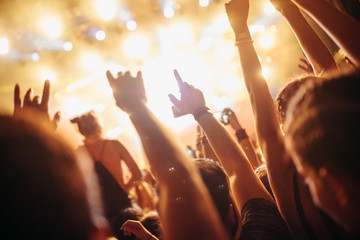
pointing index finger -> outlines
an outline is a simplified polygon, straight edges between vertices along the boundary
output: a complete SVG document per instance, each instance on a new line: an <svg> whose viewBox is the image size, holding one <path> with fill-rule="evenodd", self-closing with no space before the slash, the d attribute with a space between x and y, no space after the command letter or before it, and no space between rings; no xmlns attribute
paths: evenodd
<svg viewBox="0 0 360 240"><path fill-rule="evenodd" d="M182 90L184 83L179 74L177 70L175 68L174 73L174 75L178 85L179 89Z"/></svg>

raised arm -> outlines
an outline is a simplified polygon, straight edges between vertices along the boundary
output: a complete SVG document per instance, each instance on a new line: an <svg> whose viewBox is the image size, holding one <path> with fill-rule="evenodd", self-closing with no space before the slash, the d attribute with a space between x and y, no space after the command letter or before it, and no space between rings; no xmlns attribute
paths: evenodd
<svg viewBox="0 0 360 240"><path fill-rule="evenodd" d="M140 170L138 166L135 161L131 155L125 147L125 146L118 141L112 141L112 143L117 152L121 158L125 163L130 171L132 175L127 184L126 182L125 188L127 191L141 179L142 175Z"/></svg>
<svg viewBox="0 0 360 240"><path fill-rule="evenodd" d="M141 139L147 157L158 182L159 192L159 211L160 217L164 226L164 235L166 239L227 239L226 235L209 194L201 179L200 174L181 147L147 107L144 87L141 72L139 72L135 78L131 76L129 72L123 73L121 71L115 79L110 72L107 72L107 77L112 88L114 96L117 106L129 114L130 118L136 129Z"/></svg>
<svg viewBox="0 0 360 240"><path fill-rule="evenodd" d="M360 66L360 47L359 49L360 35L359 33L360 29L360 23L348 15L338 10L331 4L324 0L318 0L314 1L310 0L290 0L293 2L316 22L321 26L324 31L328 34L347 55L354 65L359 68Z"/></svg>
<svg viewBox="0 0 360 240"><path fill-rule="evenodd" d="M170 99L174 105L184 113L187 114L192 114L203 130L206 135L211 146L224 168L229 177L231 189L236 203L237 209L240 213L245 203L251 199L258 198L266 199L272 202L274 202L260 181L256 176L251 165L236 141L226 129L207 109L202 92L185 82L183 82L176 71L175 75L180 87L181 97L180 101L170 94Z"/></svg>
<svg viewBox="0 0 360 240"><path fill-rule="evenodd" d="M264 155L271 182L275 183L274 180L277 180L276 185L281 184L283 180L284 175L292 164L291 159L286 157L286 152L284 147L283 138L275 110L274 103L267 84L262 74L262 70L259 60L252 43L247 24L247 17L249 6L248 0L235 0L225 5L229 20L236 36L236 44L238 48L240 63L245 83L250 99L255 121L256 130L260 147ZM276 194L276 189L273 189L275 196Z"/></svg>
<svg viewBox="0 0 360 240"><path fill-rule="evenodd" d="M287 21L294 33L302 49L310 63L314 71L314 75L320 75L326 72L337 70L337 66L334 60L332 55L325 45L303 16L297 6L289 0L269 0L274 6L284 17Z"/></svg>
<svg viewBox="0 0 360 240"><path fill-rule="evenodd" d="M223 110L222 115L227 116L228 120L228 123L235 132L236 137L242 149L246 155L247 158L251 164L254 170L255 169L257 168L262 164L260 160L258 159L253 146L247 134L245 129L242 127L237 118L235 113L234 113L231 109L227 108Z"/></svg>

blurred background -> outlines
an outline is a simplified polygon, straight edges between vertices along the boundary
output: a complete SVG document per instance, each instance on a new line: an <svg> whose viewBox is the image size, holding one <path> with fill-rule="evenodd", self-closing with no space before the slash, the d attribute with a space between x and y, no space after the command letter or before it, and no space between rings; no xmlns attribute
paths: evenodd
<svg viewBox="0 0 360 240"><path fill-rule="evenodd" d="M54 113L60 109L62 116L58 130L67 134L75 147L82 143L82 139L69 119L93 109L103 122L105 137L121 140L138 160L143 158L140 142L126 114L122 113L115 105L111 90L105 76L105 71L110 70L114 75L119 71L131 70L135 76L137 70L142 70L148 96L148 105L161 121L174 130L174 136L181 139L185 145L195 145L196 129L195 122L191 116L173 117L167 94L172 93L178 96L178 90L172 71L177 69L184 80L202 90L209 106L218 115L226 106L233 109L250 136L254 136L252 113L241 74L236 47L234 45L234 36L226 16L224 5L226 1L218 0L31 0L0 0L0 112L10 114L13 110L13 88L16 83L20 84L22 97L28 88L32 87L36 94L41 94L44 80L48 78L51 82L50 112ZM286 22L267 0L252 0L248 23L263 67L263 73L274 97L286 81L303 71L297 67L303 54L295 38ZM317 28L317 29L340 65L344 54ZM342 8L341 1L333 1L338 7Z"/></svg>

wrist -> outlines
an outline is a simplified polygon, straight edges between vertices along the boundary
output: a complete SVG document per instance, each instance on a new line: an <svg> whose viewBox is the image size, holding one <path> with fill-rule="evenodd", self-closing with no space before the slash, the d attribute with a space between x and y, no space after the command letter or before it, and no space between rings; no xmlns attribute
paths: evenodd
<svg viewBox="0 0 360 240"><path fill-rule="evenodd" d="M194 119L197 121L199 120L202 115L207 114L213 114L211 113L209 108L204 106L205 107L201 107L196 110L195 111L193 114Z"/></svg>
<svg viewBox="0 0 360 240"><path fill-rule="evenodd" d="M248 137L248 136L245 129L241 128L242 129L237 130L235 134L239 142L243 140L243 139L247 139Z"/></svg>

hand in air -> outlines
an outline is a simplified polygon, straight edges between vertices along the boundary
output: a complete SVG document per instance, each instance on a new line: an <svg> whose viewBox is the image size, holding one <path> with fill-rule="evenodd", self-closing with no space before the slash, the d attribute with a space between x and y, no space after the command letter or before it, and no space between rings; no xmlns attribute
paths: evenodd
<svg viewBox="0 0 360 240"><path fill-rule="evenodd" d="M222 118L220 119L223 119L223 116L227 116L228 120L228 124L230 124L230 125L235 131L242 128L234 112L229 108L225 108L222 112Z"/></svg>
<svg viewBox="0 0 360 240"><path fill-rule="evenodd" d="M296 5L289 0L270 0L271 3L277 11L281 12L286 8L292 7L297 8Z"/></svg>
<svg viewBox="0 0 360 240"><path fill-rule="evenodd" d="M50 83L47 79L44 84L43 93L40 102L40 98L37 94L33 99L32 96L32 89L28 89L24 97L23 101L23 105L21 104L20 89L19 83L15 85L14 94L14 117L18 117L23 115L32 116L40 116L48 122L55 128L56 128L60 119L60 111L56 112L52 120L50 118L48 106L49 102L50 90Z"/></svg>
<svg viewBox="0 0 360 240"><path fill-rule="evenodd" d="M175 78L179 87L181 97L179 101L173 94L169 94L170 101L174 104L174 106L180 110L183 114L194 114L196 111L198 109L206 106L203 94L200 90L189 84L187 82L183 82L177 70L174 70L174 72Z"/></svg>
<svg viewBox="0 0 360 240"><path fill-rule="evenodd" d="M231 25L235 33L241 33L245 31L247 31L247 22L249 10L249 0L231 0L231 1L225 4L225 7L228 18Z"/></svg>
<svg viewBox="0 0 360 240"><path fill-rule="evenodd" d="M145 240L150 239L150 237L153 235L140 223L142 222L131 220L127 220L121 227L120 229L123 231L125 236L129 236L134 235L139 239L141 240Z"/></svg>
<svg viewBox="0 0 360 240"><path fill-rule="evenodd" d="M110 71L107 71L106 74L108 80L113 91L113 94L116 101L117 106L121 108L121 109L129 114L136 109L141 106L146 104L147 100L143 81L142 72L138 71L136 77L132 77L130 71L123 72L119 72L116 78L114 78Z"/></svg>

